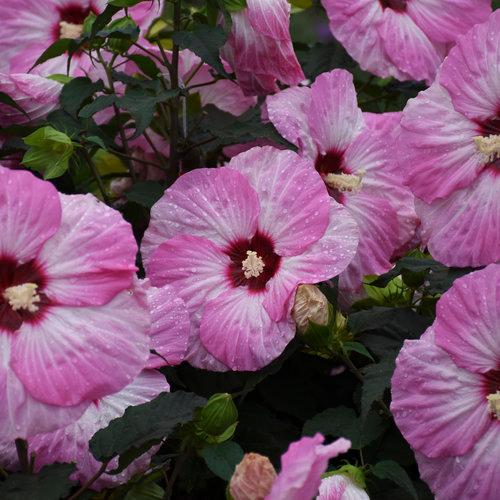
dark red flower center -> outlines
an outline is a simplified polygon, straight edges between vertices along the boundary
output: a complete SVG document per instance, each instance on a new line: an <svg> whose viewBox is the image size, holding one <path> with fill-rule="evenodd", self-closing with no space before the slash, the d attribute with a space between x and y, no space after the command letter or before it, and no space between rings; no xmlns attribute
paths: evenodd
<svg viewBox="0 0 500 500"><path fill-rule="evenodd" d="M92 13L98 15L99 11L94 6L90 5L84 8L83 6L76 4L68 4L58 8L59 16L59 22L54 26L53 33L55 39L64 38L77 38L78 29L75 27L82 26L86 18ZM72 32L75 36L71 36Z"/></svg>
<svg viewBox="0 0 500 500"><path fill-rule="evenodd" d="M388 8L398 12L405 12L407 7L407 1L409 0L379 0L381 5L383 9Z"/></svg>
<svg viewBox="0 0 500 500"><path fill-rule="evenodd" d="M485 139L483 147L487 153L491 153L489 163L487 163L486 168L493 169L497 174L500 170L500 156L497 145L500 141L500 105L496 115L486 120L474 120L478 127L478 134ZM493 149L489 150L487 146L487 141L495 141Z"/></svg>
<svg viewBox="0 0 500 500"><path fill-rule="evenodd" d="M281 257L274 252L274 244L271 238L258 231L251 240L241 239L234 242L224 251L231 258L231 263L228 268L227 273L229 279L234 287L247 286L251 291L258 292L265 290L267 282L276 274L279 269Z"/></svg>
<svg viewBox="0 0 500 500"><path fill-rule="evenodd" d="M500 370L491 370L484 374L484 387L486 395L495 394L496 392L500 392Z"/></svg>
<svg viewBox="0 0 500 500"><path fill-rule="evenodd" d="M47 282L45 275L35 261L30 261L24 264L19 264L16 260L9 257L0 257L0 330L11 332L17 331L24 322L36 322L41 316L49 304L49 300L43 292Z"/></svg>
<svg viewBox="0 0 500 500"><path fill-rule="evenodd" d="M318 154L315 163L315 168L324 180L329 174L338 175L346 174L349 175L353 172L345 165L344 152L336 150L331 150L323 154ZM346 200L344 192L338 189L333 188L327 184L327 187L330 195L338 202L343 204Z"/></svg>

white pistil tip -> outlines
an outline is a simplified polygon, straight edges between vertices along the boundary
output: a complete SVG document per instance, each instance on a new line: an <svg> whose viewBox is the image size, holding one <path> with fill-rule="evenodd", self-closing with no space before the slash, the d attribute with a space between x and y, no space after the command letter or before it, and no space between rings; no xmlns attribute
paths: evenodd
<svg viewBox="0 0 500 500"><path fill-rule="evenodd" d="M485 161L489 163L494 161L498 158L500 158L500 135L491 135L487 137L480 136L474 137L474 141L477 149L485 158Z"/></svg>
<svg viewBox="0 0 500 500"><path fill-rule="evenodd" d="M242 263L242 269L244 272L245 278L258 277L263 272L265 265L262 258L258 256L256 252L248 250L247 253L247 257Z"/></svg>
<svg viewBox="0 0 500 500"><path fill-rule="evenodd" d="M325 176L324 179L325 183L331 188L341 192L356 192L361 189L363 178L366 173L362 170L357 174L333 174L331 173Z"/></svg>
<svg viewBox="0 0 500 500"><path fill-rule="evenodd" d="M26 283L22 285L13 286L6 289L3 295L13 310L16 311L22 309L33 313L37 312L39 308L36 304L40 302L40 297L37 293L38 285L33 283Z"/></svg>
<svg viewBox="0 0 500 500"><path fill-rule="evenodd" d="M83 32L83 24L75 24L64 21L59 22L60 30L60 38L75 39L80 38Z"/></svg>
<svg viewBox="0 0 500 500"><path fill-rule="evenodd" d="M494 415L492 416L500 420L500 391L498 391L494 394L491 394L487 396L489 411Z"/></svg>

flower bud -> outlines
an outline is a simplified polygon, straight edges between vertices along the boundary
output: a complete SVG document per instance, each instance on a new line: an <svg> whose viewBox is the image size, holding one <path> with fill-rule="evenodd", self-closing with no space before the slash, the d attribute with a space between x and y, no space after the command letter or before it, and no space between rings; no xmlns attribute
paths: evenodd
<svg viewBox="0 0 500 500"><path fill-rule="evenodd" d="M310 322L325 326L328 324L330 313L329 303L325 295L315 285L300 285L297 289L292 315L297 325L299 333L305 333L308 327Z"/></svg>
<svg viewBox="0 0 500 500"><path fill-rule="evenodd" d="M205 441L212 443L220 443L230 438L234 432L238 419L238 411L230 394L224 393L213 395L206 404L200 411L196 424L198 437L200 437Z"/></svg>
<svg viewBox="0 0 500 500"><path fill-rule="evenodd" d="M236 467L229 485L229 490L233 500L263 500L270 491L277 475L273 466L268 458L256 453L247 453Z"/></svg>
<svg viewBox="0 0 500 500"><path fill-rule="evenodd" d="M129 17L123 17L123 18L112 21L107 28L111 33L107 41L108 48L114 52L119 53L123 53L127 51L138 38L138 29L134 20Z"/></svg>

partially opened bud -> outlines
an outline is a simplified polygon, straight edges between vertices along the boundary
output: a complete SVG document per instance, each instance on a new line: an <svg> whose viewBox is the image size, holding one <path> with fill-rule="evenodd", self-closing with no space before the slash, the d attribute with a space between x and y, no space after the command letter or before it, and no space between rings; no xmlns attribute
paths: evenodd
<svg viewBox="0 0 500 500"><path fill-rule="evenodd" d="M233 500L263 500L270 491L277 475L273 466L268 458L256 453L249 453L244 455L243 459L236 467L229 485L229 490Z"/></svg>
<svg viewBox="0 0 500 500"><path fill-rule="evenodd" d="M307 329L310 321L319 325L327 325L329 320L330 310L329 303L325 295L315 285L300 285L297 290L292 314L300 333L304 333Z"/></svg>

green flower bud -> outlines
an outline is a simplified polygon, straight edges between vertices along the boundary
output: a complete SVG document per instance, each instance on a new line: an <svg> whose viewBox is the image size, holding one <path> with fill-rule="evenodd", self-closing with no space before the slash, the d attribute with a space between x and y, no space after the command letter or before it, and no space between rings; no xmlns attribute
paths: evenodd
<svg viewBox="0 0 500 500"><path fill-rule="evenodd" d="M110 34L107 40L107 47L114 52L119 53L123 53L127 51L137 39L139 31L135 22L129 17L123 17L123 18L112 21L107 27L105 31L110 33Z"/></svg>
<svg viewBox="0 0 500 500"><path fill-rule="evenodd" d="M200 410L195 424L197 436L206 442L213 443L221 443L231 438L235 431L238 419L238 411L230 394L223 393L213 395L204 407Z"/></svg>

